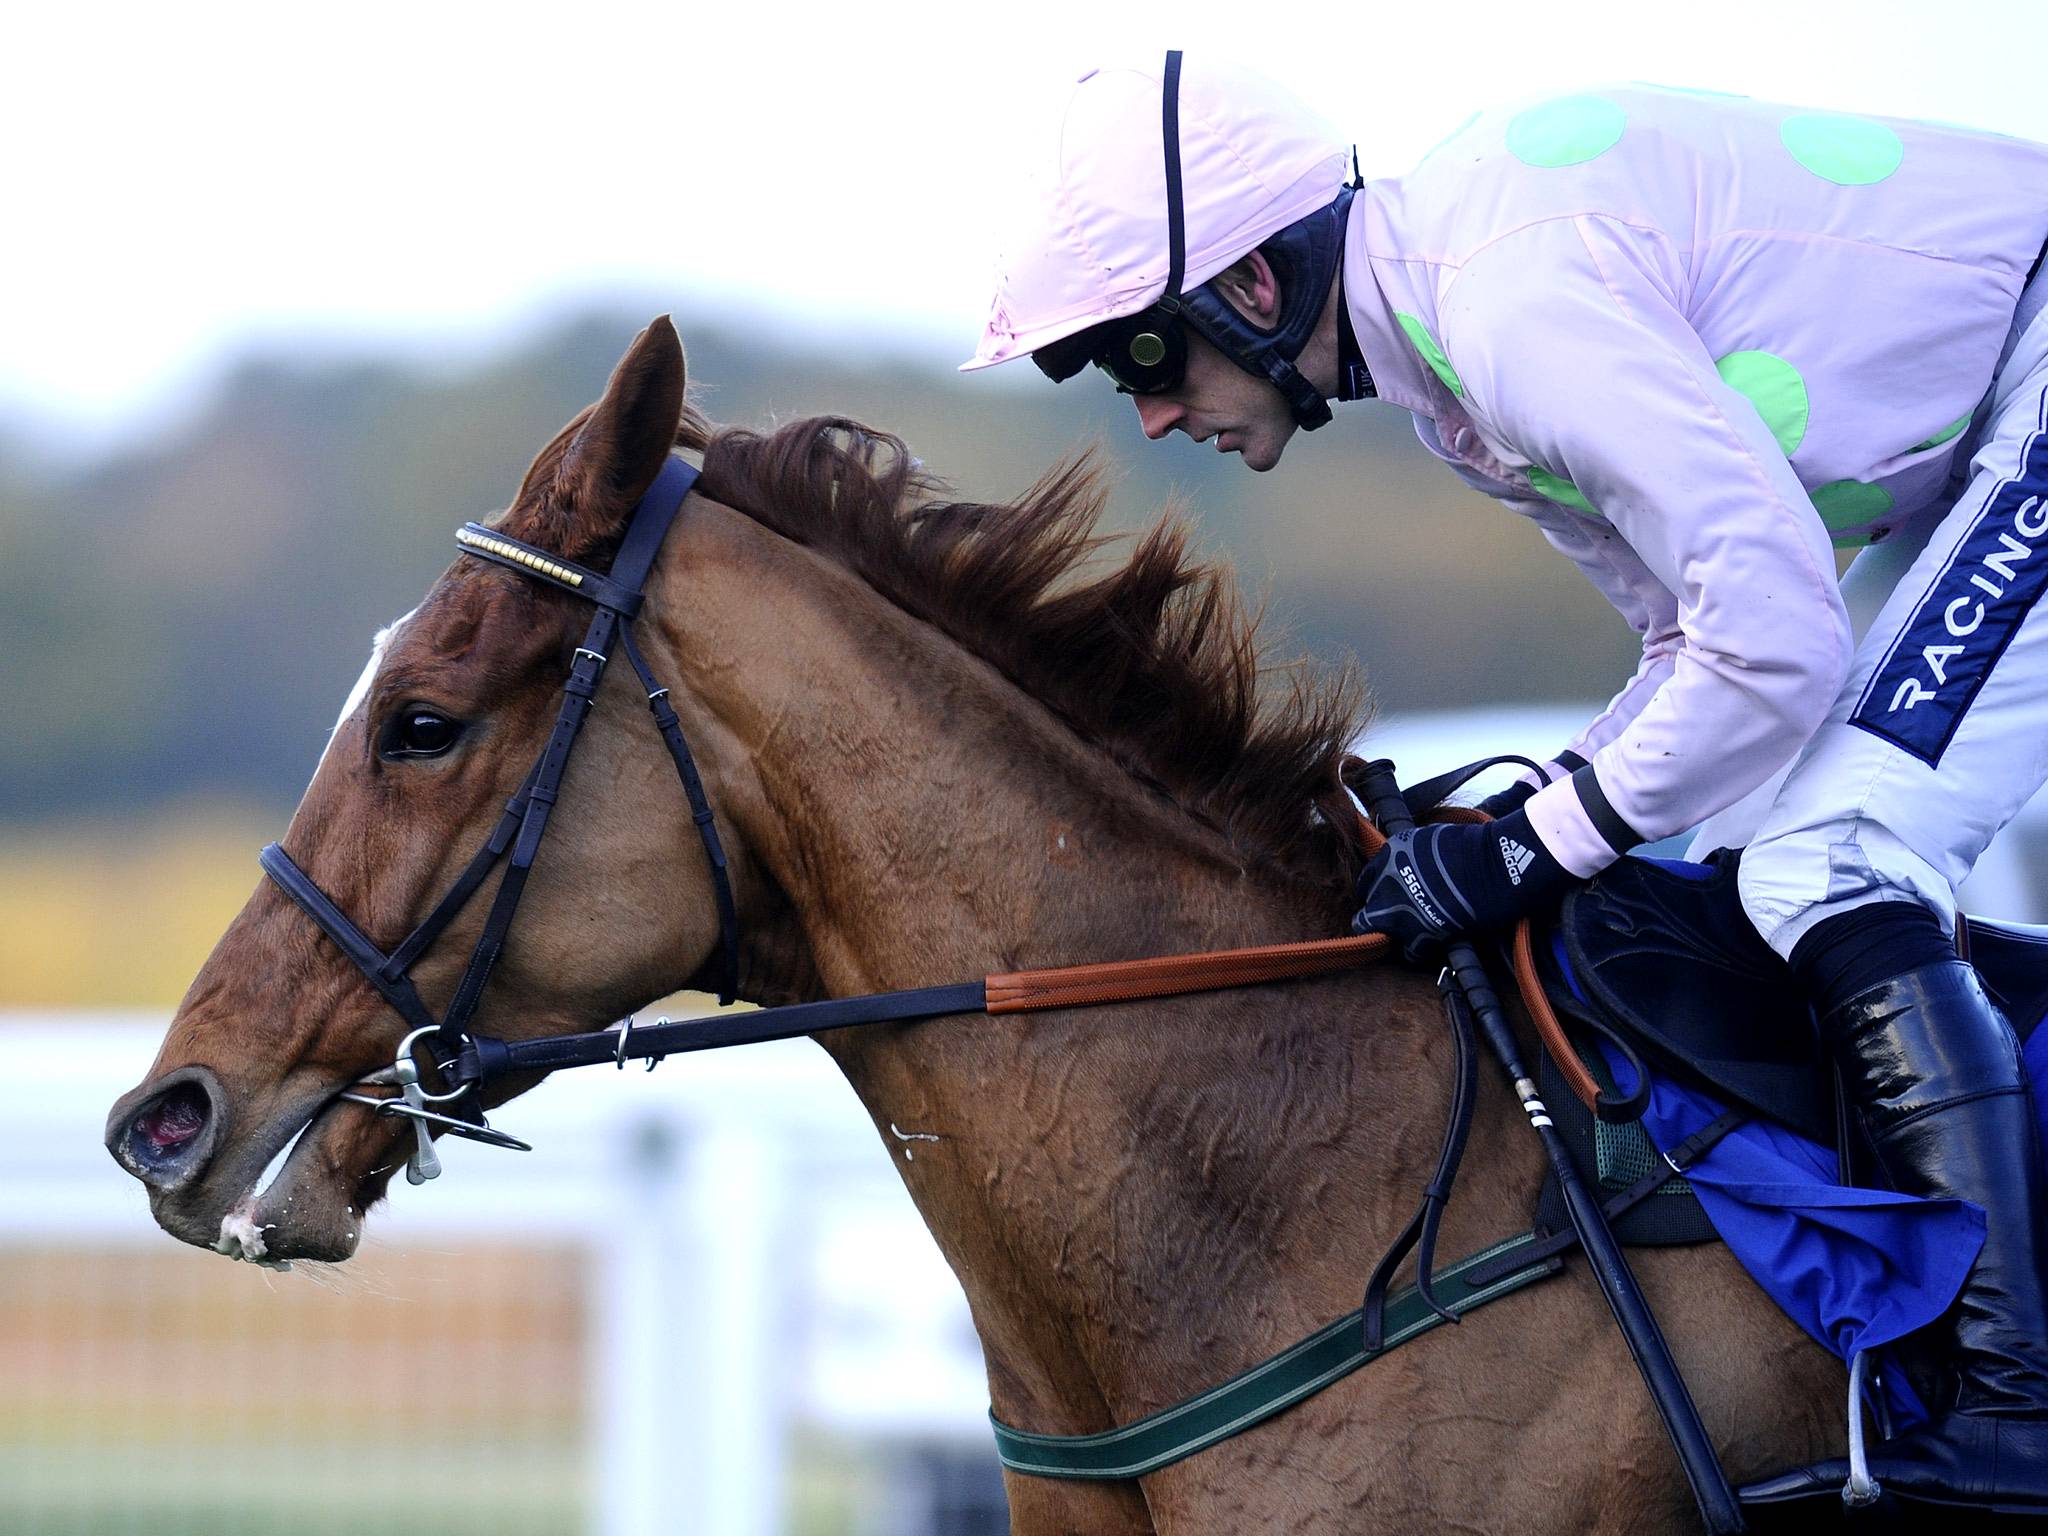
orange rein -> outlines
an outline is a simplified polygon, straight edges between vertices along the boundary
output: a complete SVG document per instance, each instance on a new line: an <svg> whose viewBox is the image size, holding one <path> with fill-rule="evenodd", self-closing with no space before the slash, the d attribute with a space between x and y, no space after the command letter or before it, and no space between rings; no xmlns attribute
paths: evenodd
<svg viewBox="0 0 2048 1536"><path fill-rule="evenodd" d="M1380 960L1395 952L1387 935L1375 933L1360 936L993 975L986 978L987 1012L997 1014L1126 1001L1235 987L1330 972Z"/></svg>
<svg viewBox="0 0 2048 1536"><path fill-rule="evenodd" d="M1378 933L1359 936L991 975L986 978L987 1012L997 1014L1126 1001L1229 988L1328 973L1387 958L1393 946L1387 936ZM1361 850L1369 859L1385 846L1386 838L1362 812L1357 819Z"/></svg>
<svg viewBox="0 0 2048 1536"><path fill-rule="evenodd" d="M988 1014L1005 1014L1171 996L1325 974L1388 958L1395 950L1385 934L1359 936L997 974L985 978ZM1535 972L1531 924L1526 918L1517 924L1513 941L1513 972L1544 1047L1557 1063L1574 1094L1591 1108L1599 1090L1567 1039ZM1473 807L1445 806L1433 811L1430 820L1467 823L1490 819ZM1377 854L1387 841L1378 828L1360 815L1360 847L1368 858Z"/></svg>

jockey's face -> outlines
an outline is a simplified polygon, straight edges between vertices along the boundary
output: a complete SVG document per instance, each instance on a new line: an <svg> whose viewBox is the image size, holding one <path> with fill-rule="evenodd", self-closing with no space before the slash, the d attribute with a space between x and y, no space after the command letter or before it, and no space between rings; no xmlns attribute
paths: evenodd
<svg viewBox="0 0 2048 1536"><path fill-rule="evenodd" d="M1188 356L1184 378L1172 391L1132 396L1146 435L1156 440L1177 429L1199 442L1214 441L1219 452L1237 452L1250 469L1263 472L1276 465L1298 426L1284 396L1271 383L1238 367L1192 330L1187 335ZM1269 330L1278 324L1281 297L1277 279L1264 255L1255 251L1214 280L1218 292L1253 324ZM1296 362L1303 374L1327 395L1336 393L1336 288L1335 282L1316 332Z"/></svg>
<svg viewBox="0 0 2048 1536"><path fill-rule="evenodd" d="M1279 460L1297 425L1285 399L1272 384L1237 367L1200 336L1189 333L1187 364L1182 382L1169 392L1132 396L1147 438L1158 439L1177 429L1198 442L1214 441L1219 452L1236 452L1253 471L1270 470Z"/></svg>

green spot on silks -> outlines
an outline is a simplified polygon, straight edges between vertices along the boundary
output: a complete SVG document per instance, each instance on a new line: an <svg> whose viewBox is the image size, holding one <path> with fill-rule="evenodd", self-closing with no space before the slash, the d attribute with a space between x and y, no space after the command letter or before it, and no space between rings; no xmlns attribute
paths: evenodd
<svg viewBox="0 0 2048 1536"><path fill-rule="evenodd" d="M1882 534L1866 526L1890 511L1894 503L1893 495L1882 486L1851 480L1841 480L1821 486L1809 494L1836 547L1852 547L1872 542Z"/></svg>
<svg viewBox="0 0 2048 1536"><path fill-rule="evenodd" d="M1553 502L1570 507L1593 517L1601 516L1597 510L1578 488L1568 480L1533 464L1527 471L1532 488L1540 495Z"/></svg>
<svg viewBox="0 0 2048 1536"><path fill-rule="evenodd" d="M1910 451L1919 452L1934 448L1955 438L1967 427L1974 414L1973 410L1965 413L1940 431L1919 443Z"/></svg>
<svg viewBox="0 0 2048 1536"><path fill-rule="evenodd" d="M1797 368L1779 356L1760 350L1742 350L1717 359L1715 367L1723 381L1750 401L1773 436L1781 452L1789 459L1802 442L1809 420L1809 399L1805 381Z"/></svg>
<svg viewBox="0 0 2048 1536"><path fill-rule="evenodd" d="M1626 127L1626 113L1617 104L1595 95L1576 95L1548 102L1519 113L1508 125L1506 139L1508 150L1527 165L1545 168L1558 168L1579 164L1596 158L1620 140Z"/></svg>
<svg viewBox="0 0 2048 1536"><path fill-rule="evenodd" d="M1799 164L1817 176L1843 186L1861 186L1881 181L1897 170L1903 159L1903 144L1892 128L1864 119L1832 113L1800 113L1787 118L1781 126L1781 141Z"/></svg>
<svg viewBox="0 0 2048 1536"><path fill-rule="evenodd" d="M1395 319L1424 361L1448 389L1456 396L1463 398L1466 392L1465 387L1442 349L1418 317L1404 312L1395 312Z"/></svg>

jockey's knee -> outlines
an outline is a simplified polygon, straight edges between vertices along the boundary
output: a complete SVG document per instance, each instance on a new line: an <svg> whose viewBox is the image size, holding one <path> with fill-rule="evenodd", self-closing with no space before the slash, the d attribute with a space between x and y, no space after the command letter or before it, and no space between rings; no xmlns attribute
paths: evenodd
<svg viewBox="0 0 2048 1536"><path fill-rule="evenodd" d="M1926 915L1935 934L1952 933L1956 910L1953 889L1942 873L1891 830L1866 822L1777 831L1767 825L1742 856L1737 887L1745 915L1764 941L1788 962L1807 935L1861 908L1902 904Z"/></svg>

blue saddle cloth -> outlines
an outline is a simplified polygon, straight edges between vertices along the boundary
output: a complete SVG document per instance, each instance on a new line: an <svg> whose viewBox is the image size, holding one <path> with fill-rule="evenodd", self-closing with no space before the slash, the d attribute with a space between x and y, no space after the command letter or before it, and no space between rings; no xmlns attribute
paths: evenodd
<svg viewBox="0 0 2048 1536"><path fill-rule="evenodd" d="M1809 1335L1845 1361L1859 1350L1879 1350L1937 1319L1952 1303L1984 1240L1983 1209L1964 1200L1930 1199L1841 1185L1835 1151L1768 1121L1751 1118L1686 1170L1686 1178L1721 1238L1763 1290ZM1727 1106L1708 1093L1654 1073L1643 1128L1660 1152L1675 1146L1719 1117ZM1894 1421L1903 1428L1928 1417L1901 1371L1888 1363L1881 1373ZM1626 1057L1602 1045L1622 1093L1637 1087ZM2037 1099L2048 1088L2033 1060Z"/></svg>

